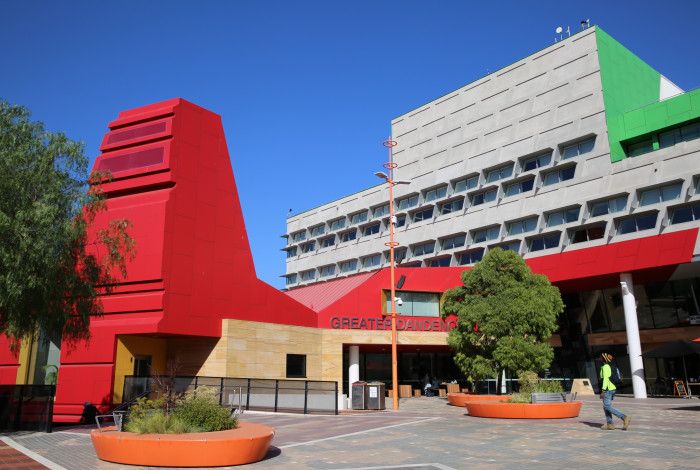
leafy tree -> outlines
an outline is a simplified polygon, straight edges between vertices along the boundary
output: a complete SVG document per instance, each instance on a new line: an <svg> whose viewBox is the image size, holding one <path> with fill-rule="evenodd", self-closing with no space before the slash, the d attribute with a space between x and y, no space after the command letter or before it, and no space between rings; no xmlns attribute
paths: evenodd
<svg viewBox="0 0 700 470"><path fill-rule="evenodd" d="M441 316L455 315L458 319L457 326L448 334L448 343L455 352L455 361L465 375L477 380L497 376L500 382L503 369L519 372L524 371L541 371L550 366L553 356L553 350L548 341L557 327L557 318L564 308L558 288L552 286L545 276L533 274L520 256L513 252L497 248L492 250L471 270L462 273L463 286L457 287L446 292Z"/></svg>
<svg viewBox="0 0 700 470"><path fill-rule="evenodd" d="M88 338L90 318L103 312L99 294L109 292L117 277L126 275L126 263L134 254L134 243L128 234L130 223L125 220L111 220L107 226L94 231L94 236L88 237L88 230L98 213L107 207L99 183L110 175L88 175L88 160L84 155L83 144L69 140L63 133L48 132L40 122L33 122L27 109L0 100L0 333L6 333L15 349L20 340L39 331L71 341Z"/></svg>

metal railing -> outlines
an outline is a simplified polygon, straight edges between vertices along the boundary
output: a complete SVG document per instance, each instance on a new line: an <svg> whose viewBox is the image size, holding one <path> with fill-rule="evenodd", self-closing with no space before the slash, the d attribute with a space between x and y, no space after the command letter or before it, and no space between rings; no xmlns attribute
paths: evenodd
<svg viewBox="0 0 700 470"><path fill-rule="evenodd" d="M486 379L474 382L476 390L476 392L484 394L497 394L497 379ZM544 378L539 380L561 382L564 392L570 392L572 383L572 378ZM511 378L505 380L506 389L506 393L518 392L519 388L519 379L509 379Z"/></svg>
<svg viewBox="0 0 700 470"><path fill-rule="evenodd" d="M174 392L178 394L204 387L210 387L218 390L219 402L222 406L234 407L237 401L240 410L255 410L279 412L294 412L308 414L338 414L338 383L330 381L290 380L188 376L180 376L171 378ZM126 376L122 395L125 402L145 391L155 392L156 380L151 377Z"/></svg>
<svg viewBox="0 0 700 470"><path fill-rule="evenodd" d="M56 385L0 385L0 431L5 432L26 430L52 432L53 403L56 389Z"/></svg>

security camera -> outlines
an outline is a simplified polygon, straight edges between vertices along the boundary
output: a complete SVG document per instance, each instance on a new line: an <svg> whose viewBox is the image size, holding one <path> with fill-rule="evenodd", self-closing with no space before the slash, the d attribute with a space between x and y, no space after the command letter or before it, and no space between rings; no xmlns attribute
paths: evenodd
<svg viewBox="0 0 700 470"><path fill-rule="evenodd" d="M400 297L395 297L395 301L397 306L399 306L399 307L403 305L403 301L402 300Z"/></svg>

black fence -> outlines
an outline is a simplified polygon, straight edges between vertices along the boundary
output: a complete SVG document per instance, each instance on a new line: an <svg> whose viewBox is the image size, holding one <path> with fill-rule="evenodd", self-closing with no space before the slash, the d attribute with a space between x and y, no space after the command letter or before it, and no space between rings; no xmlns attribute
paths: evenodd
<svg viewBox="0 0 700 470"><path fill-rule="evenodd" d="M240 405L241 409L280 412L292 412L308 414L338 414L338 382L326 381L289 380L187 376L179 376L172 378L174 393L182 393L202 387L211 387L219 394L219 404L236 408ZM125 376L123 402L131 401L137 396L147 391L157 394L158 385L156 380L151 377Z"/></svg>
<svg viewBox="0 0 700 470"><path fill-rule="evenodd" d="M56 385L0 385L0 432L6 432L26 430L36 431L51 432L52 428L53 407Z"/></svg>
<svg viewBox="0 0 700 470"><path fill-rule="evenodd" d="M497 379L486 379L474 382L474 387L476 392L482 394L497 394ZM540 380L557 382L561 383L564 392L570 392L572 384L572 378L546 378ZM519 380L508 378L505 382L506 393L519 392Z"/></svg>

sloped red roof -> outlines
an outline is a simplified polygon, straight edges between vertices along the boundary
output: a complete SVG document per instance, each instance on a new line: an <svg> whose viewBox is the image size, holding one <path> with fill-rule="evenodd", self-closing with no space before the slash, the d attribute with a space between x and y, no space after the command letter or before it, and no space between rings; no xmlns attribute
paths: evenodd
<svg viewBox="0 0 700 470"><path fill-rule="evenodd" d="M290 290L285 293L298 302L317 312L319 312L329 305L347 294L378 272L369 272L315 284Z"/></svg>

